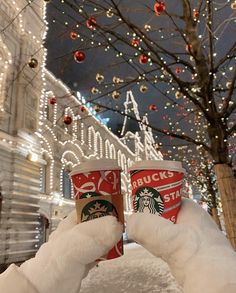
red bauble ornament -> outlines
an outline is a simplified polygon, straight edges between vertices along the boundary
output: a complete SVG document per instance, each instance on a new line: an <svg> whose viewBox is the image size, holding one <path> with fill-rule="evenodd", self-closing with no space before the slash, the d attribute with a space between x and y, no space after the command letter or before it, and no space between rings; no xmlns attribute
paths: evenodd
<svg viewBox="0 0 236 293"><path fill-rule="evenodd" d="M82 112L86 112L87 110L85 106L81 105L80 108L81 113Z"/></svg>
<svg viewBox="0 0 236 293"><path fill-rule="evenodd" d="M139 57L139 63L142 64L146 64L148 61L148 56L144 54L141 54Z"/></svg>
<svg viewBox="0 0 236 293"><path fill-rule="evenodd" d="M164 12L166 8L165 3L161 1L157 1L154 5L154 10L157 16L159 16Z"/></svg>
<svg viewBox="0 0 236 293"><path fill-rule="evenodd" d="M75 40L78 36L79 35L75 32L74 31L70 32L70 38L73 40Z"/></svg>
<svg viewBox="0 0 236 293"><path fill-rule="evenodd" d="M82 51L76 51L74 54L74 60L79 63L82 63L85 59L85 53Z"/></svg>
<svg viewBox="0 0 236 293"><path fill-rule="evenodd" d="M66 125L70 125L72 122L72 118L70 116L66 115L66 117L65 115L63 121Z"/></svg>
<svg viewBox="0 0 236 293"><path fill-rule="evenodd" d="M193 13L194 20L198 20L199 18L200 13L199 12L199 11L195 9L194 8Z"/></svg>
<svg viewBox="0 0 236 293"><path fill-rule="evenodd" d="M176 75L177 74L180 74L182 71L183 70L179 67L178 66L175 70Z"/></svg>
<svg viewBox="0 0 236 293"><path fill-rule="evenodd" d="M56 102L56 97L52 97L49 99L49 103L52 105L56 104L57 100Z"/></svg>
<svg viewBox="0 0 236 293"><path fill-rule="evenodd" d="M96 27L96 22L97 24L96 19L95 17L90 17L86 22L87 27L90 29L95 29Z"/></svg>
<svg viewBox="0 0 236 293"><path fill-rule="evenodd" d="M132 39L131 41L131 45L135 47L138 47L139 45L139 40L135 39Z"/></svg>
<svg viewBox="0 0 236 293"><path fill-rule="evenodd" d="M192 48L192 45L191 44L187 44L185 48L187 52L191 52Z"/></svg>
<svg viewBox="0 0 236 293"><path fill-rule="evenodd" d="M152 111L156 111L157 110L157 106L155 104L151 104L150 106L149 104L149 110Z"/></svg>

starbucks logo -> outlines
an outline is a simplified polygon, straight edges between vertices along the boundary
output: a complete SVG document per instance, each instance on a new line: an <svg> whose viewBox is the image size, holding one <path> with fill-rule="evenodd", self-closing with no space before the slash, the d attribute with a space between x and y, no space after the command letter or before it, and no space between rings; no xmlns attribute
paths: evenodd
<svg viewBox="0 0 236 293"><path fill-rule="evenodd" d="M110 215L114 216L118 218L118 214L116 209L109 201L103 200L94 200L85 205L82 211L81 216L81 222L87 221L101 217L105 216Z"/></svg>
<svg viewBox="0 0 236 293"><path fill-rule="evenodd" d="M154 214L158 213L160 215L163 213L164 209L164 203L162 198L159 192L153 188L149 187L142 187L137 190L135 195L134 204L134 208L136 212L148 212Z"/></svg>

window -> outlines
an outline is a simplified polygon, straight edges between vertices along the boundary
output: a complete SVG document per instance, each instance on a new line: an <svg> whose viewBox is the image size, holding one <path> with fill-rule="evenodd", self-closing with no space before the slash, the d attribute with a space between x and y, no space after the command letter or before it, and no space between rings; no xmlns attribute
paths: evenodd
<svg viewBox="0 0 236 293"><path fill-rule="evenodd" d="M63 197L69 199L71 199L71 180L69 176L70 171L64 169L63 172Z"/></svg>
<svg viewBox="0 0 236 293"><path fill-rule="evenodd" d="M46 165L43 165L40 169L40 192L42 193L46 193Z"/></svg>

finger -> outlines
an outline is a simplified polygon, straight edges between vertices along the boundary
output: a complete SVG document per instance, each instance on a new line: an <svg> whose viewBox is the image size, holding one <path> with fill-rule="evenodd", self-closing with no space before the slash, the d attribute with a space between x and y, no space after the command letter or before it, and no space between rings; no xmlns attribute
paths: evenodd
<svg viewBox="0 0 236 293"><path fill-rule="evenodd" d="M75 259L80 263L84 264L88 264L93 262L100 257L104 255L121 239L123 227L117 220L115 217L110 216L106 216L90 221L79 224L74 227L66 233L65 232L62 238L57 238L57 241L61 239L60 243L61 247L60 249L64 255L65 258L67 254L71 258L71 256Z"/></svg>
<svg viewBox="0 0 236 293"><path fill-rule="evenodd" d="M77 223L77 219L76 210L73 210L69 215L60 222L56 230L50 235L49 240L54 240L65 231L66 231L74 227Z"/></svg>
<svg viewBox="0 0 236 293"><path fill-rule="evenodd" d="M218 244L227 245L228 243L222 232L221 232L211 216L199 205L192 200L183 198L181 208L177 220L177 224L185 225L197 232L202 239L202 241L208 244L213 244L217 242Z"/></svg>
<svg viewBox="0 0 236 293"><path fill-rule="evenodd" d="M164 259L165 261L169 262L175 258L181 258L185 261L196 249L196 247L199 243L196 236L194 232L187 228L181 225L177 225L157 215L142 213L136 213L129 217L127 224L127 229L129 237L139 243L143 246L153 254Z"/></svg>
<svg viewBox="0 0 236 293"><path fill-rule="evenodd" d="M199 229L203 229L207 227L209 228L213 228L215 229L217 227L216 224L211 217L201 206L190 199L183 198L182 201L181 208L177 218L177 223L186 224L192 227L198 227Z"/></svg>

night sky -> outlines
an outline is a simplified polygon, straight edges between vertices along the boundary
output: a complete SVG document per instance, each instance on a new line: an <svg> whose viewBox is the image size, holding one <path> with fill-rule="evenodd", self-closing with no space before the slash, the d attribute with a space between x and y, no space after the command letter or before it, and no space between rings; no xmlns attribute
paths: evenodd
<svg viewBox="0 0 236 293"><path fill-rule="evenodd" d="M106 105L114 109L123 110L123 106L126 96L126 91L131 89L137 101L141 117L146 114L147 115L151 125L161 128L168 129L170 120L173 124L177 121L180 121L181 126L185 131L190 129L193 125L194 121L193 117L189 116L190 123L178 117L176 107L172 106L176 102L175 95L176 91L172 91L167 98L165 93L173 87L170 83L162 82L160 78L161 73L157 70L158 84L148 83L145 80L138 84L134 83L120 90L121 96L118 100L114 100L103 90L104 97L100 98L100 95L91 95L91 88L95 86L99 90L101 85L96 82L96 73L104 75L106 83L112 83L112 77L117 76L127 81L135 77L138 73L121 59L116 57L116 53L112 50L104 51L104 47L91 48L89 39L91 35L91 30L84 25L78 13L76 13L66 5L57 0L52 0L48 5L48 14L49 30L46 43L48 50L47 66L56 76L62 80L74 91L79 91L87 100ZM119 4L130 21L142 27L146 24L151 26L150 38L160 43L168 49L170 49L181 54L186 54L186 50L179 37L172 37L170 31L173 26L167 16L161 16L157 17L152 10L155 2L151 0L145 1L134 1L119 1ZM218 39L215 46L215 51L217 55L214 60L220 59L234 41L235 25L233 29L232 23L225 25L227 17L231 17L234 12L230 9L230 5L225 6L225 1L215 1L218 10L214 22L214 26L218 28L217 33ZM102 110L99 115L110 119L108 126L112 128L113 132L119 135L124 117L112 111L106 110ZM186 143L178 139L166 138L162 134L154 133L158 142L162 142L168 147L174 144L179 145ZM181 5L179 0L165 1L169 13L181 14ZM105 15L94 12L92 6L88 11L89 15L95 16L98 22L109 25L109 19ZM83 50L86 54L86 60L82 63L77 63L74 61L73 54L76 50ZM133 52L125 49L124 45L118 44L118 48L123 52L130 55L135 60ZM207 36L206 26L198 25L199 35ZM133 121L129 121L129 127L131 131L137 130L137 124ZM70 34L73 30L81 36L75 40L70 39ZM114 29L122 35L127 29L121 25ZM144 93L141 93L139 88L142 83L149 89ZM182 101L177 101L179 104L180 111L187 107ZM157 111L150 111L148 106L153 104L157 106ZM191 79L190 73L185 72L182 77L187 80ZM185 27L182 20L177 23L180 28ZM194 8L200 1L191 1ZM164 40L159 37L163 34L165 36ZM73 1L80 4L84 1ZM149 65L144 65L145 71ZM194 131L190 135L195 136ZM98 0L98 3L105 1ZM186 56L187 61L190 56ZM94 40L97 38L95 33ZM84 39L83 43L80 38ZM75 26L79 23L79 27Z"/></svg>

